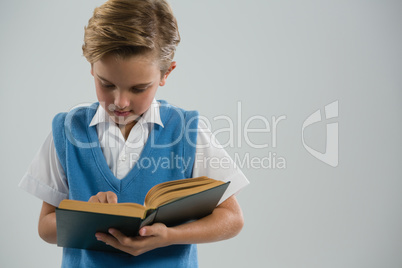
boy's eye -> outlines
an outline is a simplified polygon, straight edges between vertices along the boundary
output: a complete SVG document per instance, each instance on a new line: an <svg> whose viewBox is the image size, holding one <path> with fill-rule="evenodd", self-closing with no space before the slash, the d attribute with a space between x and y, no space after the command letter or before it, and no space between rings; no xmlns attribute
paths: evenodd
<svg viewBox="0 0 402 268"><path fill-rule="evenodd" d="M107 89L111 88L114 88L114 85L108 84L102 84L101 82L101 86L105 88L109 88Z"/></svg>
<svg viewBox="0 0 402 268"><path fill-rule="evenodd" d="M142 92L146 91L147 88L133 88L130 90L134 93L142 93Z"/></svg>

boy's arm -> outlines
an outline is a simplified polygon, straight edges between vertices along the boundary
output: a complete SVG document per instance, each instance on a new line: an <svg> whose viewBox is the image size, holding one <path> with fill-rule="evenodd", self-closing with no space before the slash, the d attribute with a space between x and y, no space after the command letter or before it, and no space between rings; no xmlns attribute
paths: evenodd
<svg viewBox="0 0 402 268"><path fill-rule="evenodd" d="M45 202L43 202L39 220L38 228L39 236L45 241L52 244L56 244L57 243L57 239L56 220L55 209L56 207Z"/></svg>
<svg viewBox="0 0 402 268"><path fill-rule="evenodd" d="M96 234L97 239L128 253L136 256L144 253L150 250L157 248L175 244L191 244L213 242L231 238L237 235L241 230L243 226L243 219L242 212L235 196L231 196L217 207L214 209L213 213L199 220L169 228L161 223L157 223L150 226L143 227L140 231L140 236L136 237L128 237L112 227L109 231L110 235L99 233Z"/></svg>
<svg viewBox="0 0 402 268"><path fill-rule="evenodd" d="M241 230L244 224L242 212L235 196L231 196L221 204L215 208L211 215L190 223L180 225L170 228L170 234L173 244L189 244L213 242L231 238L237 235Z"/></svg>
<svg viewBox="0 0 402 268"><path fill-rule="evenodd" d="M57 244L57 234L56 215L55 211L56 207L46 202L43 202L41 211L39 219L38 230L39 236L45 241L52 244ZM114 193L110 192L104 193L102 192L90 198L89 202L117 203L117 197Z"/></svg>

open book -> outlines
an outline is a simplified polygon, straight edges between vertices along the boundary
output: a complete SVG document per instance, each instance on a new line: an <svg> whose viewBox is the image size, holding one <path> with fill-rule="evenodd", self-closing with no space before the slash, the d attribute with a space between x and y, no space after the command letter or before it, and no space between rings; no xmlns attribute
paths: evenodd
<svg viewBox="0 0 402 268"><path fill-rule="evenodd" d="M219 181L205 177L198 177L167 182L156 185L150 189L145 198L144 205L132 203L119 203L115 204L103 203L93 203L81 201L69 200L63 200L56 210L57 236L57 245L63 247L111 251L119 251L95 239L95 232L105 232L112 227L118 229L128 236L137 236L140 228L146 225L150 225L157 222L161 222L168 226L174 226L189 221L198 219L208 215L213 211L227 188L230 182Z"/></svg>

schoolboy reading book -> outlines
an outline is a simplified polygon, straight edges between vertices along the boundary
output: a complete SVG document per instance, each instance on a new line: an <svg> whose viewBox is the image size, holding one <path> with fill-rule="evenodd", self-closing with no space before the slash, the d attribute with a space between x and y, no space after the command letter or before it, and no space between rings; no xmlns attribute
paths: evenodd
<svg viewBox="0 0 402 268"><path fill-rule="evenodd" d="M91 65L91 73L94 78L98 102L86 107L81 107L55 116L52 123L52 130L20 183L20 187L43 200L39 223L40 238L50 243L56 243L57 238L55 210L63 199L106 203L129 202L143 204L146 193L155 185L167 181L203 176L232 182L212 214L195 221L171 227L158 223L140 228L139 236L128 237L116 229L110 228L107 233L94 233L97 239L126 253L118 253L70 248L63 248L62 267L198 267L196 244L217 241L230 238L238 234L243 227L243 218L241 210L234 194L249 183L221 146L204 146L211 143L211 133L199 118L197 111L188 111L171 105L165 101L154 99L159 86L164 86L169 76L176 67L176 63L173 59L176 47L180 41L177 23L170 7L165 0L110 0L94 10L85 30L83 54ZM210 157L230 159L231 167L223 169L212 168L207 162Z"/></svg>

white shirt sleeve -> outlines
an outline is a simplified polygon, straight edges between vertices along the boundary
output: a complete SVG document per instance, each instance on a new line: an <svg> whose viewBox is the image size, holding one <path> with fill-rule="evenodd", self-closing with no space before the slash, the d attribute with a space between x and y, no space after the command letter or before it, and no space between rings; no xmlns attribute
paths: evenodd
<svg viewBox="0 0 402 268"><path fill-rule="evenodd" d="M219 202L218 205L224 201L229 197L238 193L243 188L249 184L249 182L243 173L226 151L219 143L216 138L208 127L205 122L200 119L198 125L197 143L195 161L193 169L193 177L206 176L213 179L220 180L225 182L230 181L229 186Z"/></svg>
<svg viewBox="0 0 402 268"><path fill-rule="evenodd" d="M68 187L66 177L63 169L56 153L52 132L47 137L44 143L35 156L28 169L18 186L33 195L52 205L57 207L62 200L68 198Z"/></svg>

